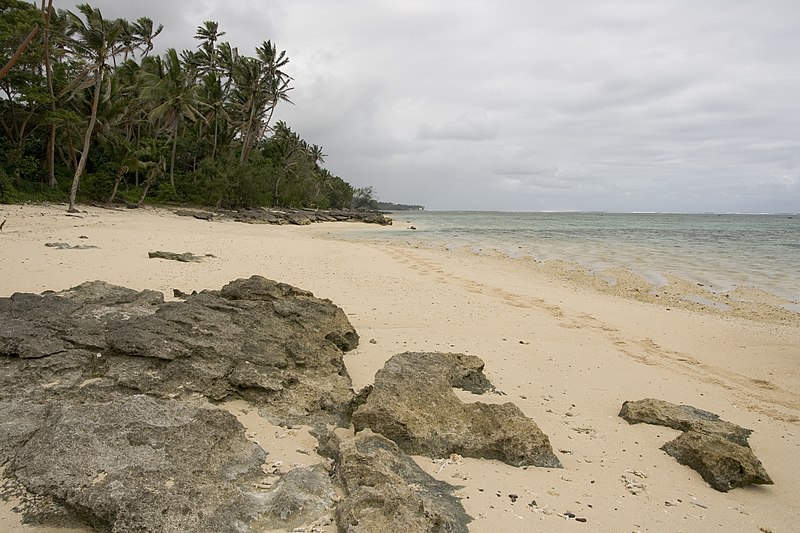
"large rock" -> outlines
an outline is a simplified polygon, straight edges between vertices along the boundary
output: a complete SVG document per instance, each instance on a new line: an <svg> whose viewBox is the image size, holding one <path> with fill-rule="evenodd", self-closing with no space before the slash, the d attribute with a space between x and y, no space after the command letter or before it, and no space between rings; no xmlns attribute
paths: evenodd
<svg viewBox="0 0 800 533"><path fill-rule="evenodd" d="M353 437L343 436L334 432L322 448L336 461L336 475L345 495L337 506L336 519L340 533L370 533L382 531L395 531L407 533L466 533L471 518L466 514L459 500L451 494L456 488L435 479L426 473L409 457L400 451L395 443L367 429L358 433Z"/></svg>
<svg viewBox="0 0 800 533"><path fill-rule="evenodd" d="M686 405L677 405L661 400L649 398L641 400L624 402L619 415L631 424L644 423L665 426L682 431L681 435L660 448L676 459L680 463L695 470L715 489L723 492L750 484L769 484L773 483L760 462L749 447L748 438L752 431L721 419L716 414Z"/></svg>
<svg viewBox="0 0 800 533"><path fill-rule="evenodd" d="M121 393L142 393L165 398L188 397L198 393L214 401L241 396L262 409L263 414L278 424L348 424L353 396L350 379L342 360L342 351L356 347L359 339L343 311L329 301L318 299L308 292L257 276L232 282L219 291L205 291L187 297L185 301L164 303L162 294L151 291L138 292L100 282L88 282L60 294L17 294L0 300L0 399L47 395L49 401L77 396L101 399Z"/></svg>
<svg viewBox="0 0 800 533"><path fill-rule="evenodd" d="M675 439L667 443L661 448L680 463L697 471L710 486L719 491L726 492L732 489L750 484L772 484L773 482L750 448L732 442L720 436L693 431L686 431Z"/></svg>
<svg viewBox="0 0 800 533"><path fill-rule="evenodd" d="M452 453L478 458L497 459L514 466L532 465L544 467L561 467L560 462L553 452L548 438L531 419L527 418L517 406L511 403L502 404L462 403L451 389L457 387L479 393L492 388L482 372L484 364L478 357L459 354L433 353L404 353L392 357L376 375L374 384L365 401L354 413L352 420L357 431L369 429L394 441L405 453L447 458Z"/></svg>
<svg viewBox="0 0 800 533"><path fill-rule="evenodd" d="M618 415L631 424L643 423L666 426L682 431L695 431L711 435L716 435L742 446L749 446L747 438L752 434L750 430L720 419L718 415L687 405L678 405L658 399L647 398L637 401L625 401Z"/></svg>
<svg viewBox="0 0 800 533"><path fill-rule="evenodd" d="M233 415L221 410L192 408L175 401L136 395L100 404L52 406L45 421L16 452L6 471L31 494L62 505L64 516L73 515L101 530L120 533L135 532L237 532L261 512L258 500L247 492L254 481L264 476L260 466L266 453L259 447L245 438L244 430ZM50 506L27 505L26 519L31 522L47 521Z"/></svg>

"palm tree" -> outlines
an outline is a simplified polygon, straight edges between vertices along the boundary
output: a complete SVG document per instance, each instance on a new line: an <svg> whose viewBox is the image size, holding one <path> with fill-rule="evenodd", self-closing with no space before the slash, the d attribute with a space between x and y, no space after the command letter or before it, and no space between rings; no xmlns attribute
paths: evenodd
<svg viewBox="0 0 800 533"><path fill-rule="evenodd" d="M163 122L168 133L168 139L172 145L169 171L170 183L174 188L174 169L179 131L184 119L192 121L203 120L202 116L198 108L200 99L198 88L189 72L179 58L175 48L170 48L163 58L158 57L150 58L143 62L142 72L143 88L140 96L154 106L149 114L151 119Z"/></svg>
<svg viewBox="0 0 800 533"><path fill-rule="evenodd" d="M85 81L78 88L93 86L92 104L87 128L84 135L83 148L74 176L70 192L68 211L75 212L75 200L81 177L86 167L91 141L97 118L97 112L105 73L108 67L108 62L124 50L129 26L123 19L108 20L104 19L99 9L93 8L88 4L79 4L78 9L85 19L72 12L67 11L67 35L71 38L67 44L71 52L85 64L84 70L79 77Z"/></svg>

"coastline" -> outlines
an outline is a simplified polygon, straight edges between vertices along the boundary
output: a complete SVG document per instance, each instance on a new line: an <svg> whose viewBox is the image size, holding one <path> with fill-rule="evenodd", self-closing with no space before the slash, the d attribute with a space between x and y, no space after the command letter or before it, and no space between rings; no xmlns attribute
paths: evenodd
<svg viewBox="0 0 800 533"><path fill-rule="evenodd" d="M446 351L477 355L486 362L485 374L505 396L479 398L485 402L514 402L547 433L565 469L514 468L497 462L465 459L458 465L417 458L421 466L440 479L463 487L459 492L467 512L474 518L469 531L524 531L544 527L552 531L570 531L579 526L558 515L569 511L585 518L594 531L640 530L644 531L717 529L726 531L791 530L800 518L794 497L800 492L800 467L790 460L800 449L800 345L800 314L769 316L758 302L744 302L738 313L723 313L702 304L644 301L608 291L577 270L546 263L527 264L498 254L479 255L405 244L348 240L340 230L353 230L353 223L334 222L307 226L269 226L190 219L160 208L118 212L83 206L78 217L68 217L62 206L0 206L0 217L9 219L0 237L0 295L63 289L96 278L131 288L160 290L170 299L174 290L216 289L236 278L258 274L305 289L342 307L362 339L358 348L344 357L356 390L368 384L390 356L405 351ZM716 493L695 473L658 450L677 431L645 425L630 426L616 415L623 401L649 397L693 405L753 430L751 445L776 484ZM275 461L296 448L265 425L257 438ZM214 255L198 263L179 263L146 257L153 249ZM632 496L620 479L627 469L645 473L646 492ZM43 246L47 242L94 245L96 249L57 250ZM467 402L479 397L458 393Z"/></svg>

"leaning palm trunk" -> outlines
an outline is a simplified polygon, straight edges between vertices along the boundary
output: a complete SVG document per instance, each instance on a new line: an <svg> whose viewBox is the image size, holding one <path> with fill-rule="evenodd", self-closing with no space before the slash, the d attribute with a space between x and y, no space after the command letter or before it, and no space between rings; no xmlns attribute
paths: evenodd
<svg viewBox="0 0 800 533"><path fill-rule="evenodd" d="M81 177L87 163L90 144L92 135L96 122L97 114L102 82L102 67L98 66L97 74L97 78L95 83L93 100L89 124L84 139L83 150L74 175L69 198L68 212L76 212L75 205L75 200Z"/></svg>

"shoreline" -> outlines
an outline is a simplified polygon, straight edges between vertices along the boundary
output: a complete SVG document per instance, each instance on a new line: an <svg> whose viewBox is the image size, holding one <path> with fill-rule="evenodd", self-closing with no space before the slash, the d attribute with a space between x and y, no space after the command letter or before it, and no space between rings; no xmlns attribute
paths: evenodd
<svg viewBox="0 0 800 533"><path fill-rule="evenodd" d="M355 391L371 383L375 374L392 355L406 351L443 351L477 355L485 361L487 378L506 396L488 397L459 393L464 401L515 403L546 432L565 469L515 468L493 461L465 459L456 465L419 457L415 460L433 476L458 486L474 532L546 530L573 531L578 525L560 515L567 511L586 517L593 531L721 530L728 531L791 530L800 518L794 496L800 492L800 467L791 460L800 450L800 321L759 320L759 307L743 306L742 314L724 314L699 304L683 306L645 301L596 290L591 284L540 263L530 265L505 257L446 252L433 247L350 240L336 233L351 222L279 227L190 219L159 208L116 213L85 206L82 218L68 217L61 206L0 206L0 217L9 219L0 238L0 294L62 290L94 278L136 289L155 289L172 299L172 290L216 289L236 278L258 274L305 289L342 307L361 338L360 347L344 355ZM623 401L654 397L711 411L754 431L750 443L776 484L717 493L696 474L658 449L678 432L667 428L629 424L616 416ZM294 449L290 436L277 437L275 428L250 428L274 462ZM154 250L215 255L197 264L146 258ZM645 473L645 492L630 494L621 479L627 469ZM96 245L96 249L57 250L44 247L45 242Z"/></svg>

